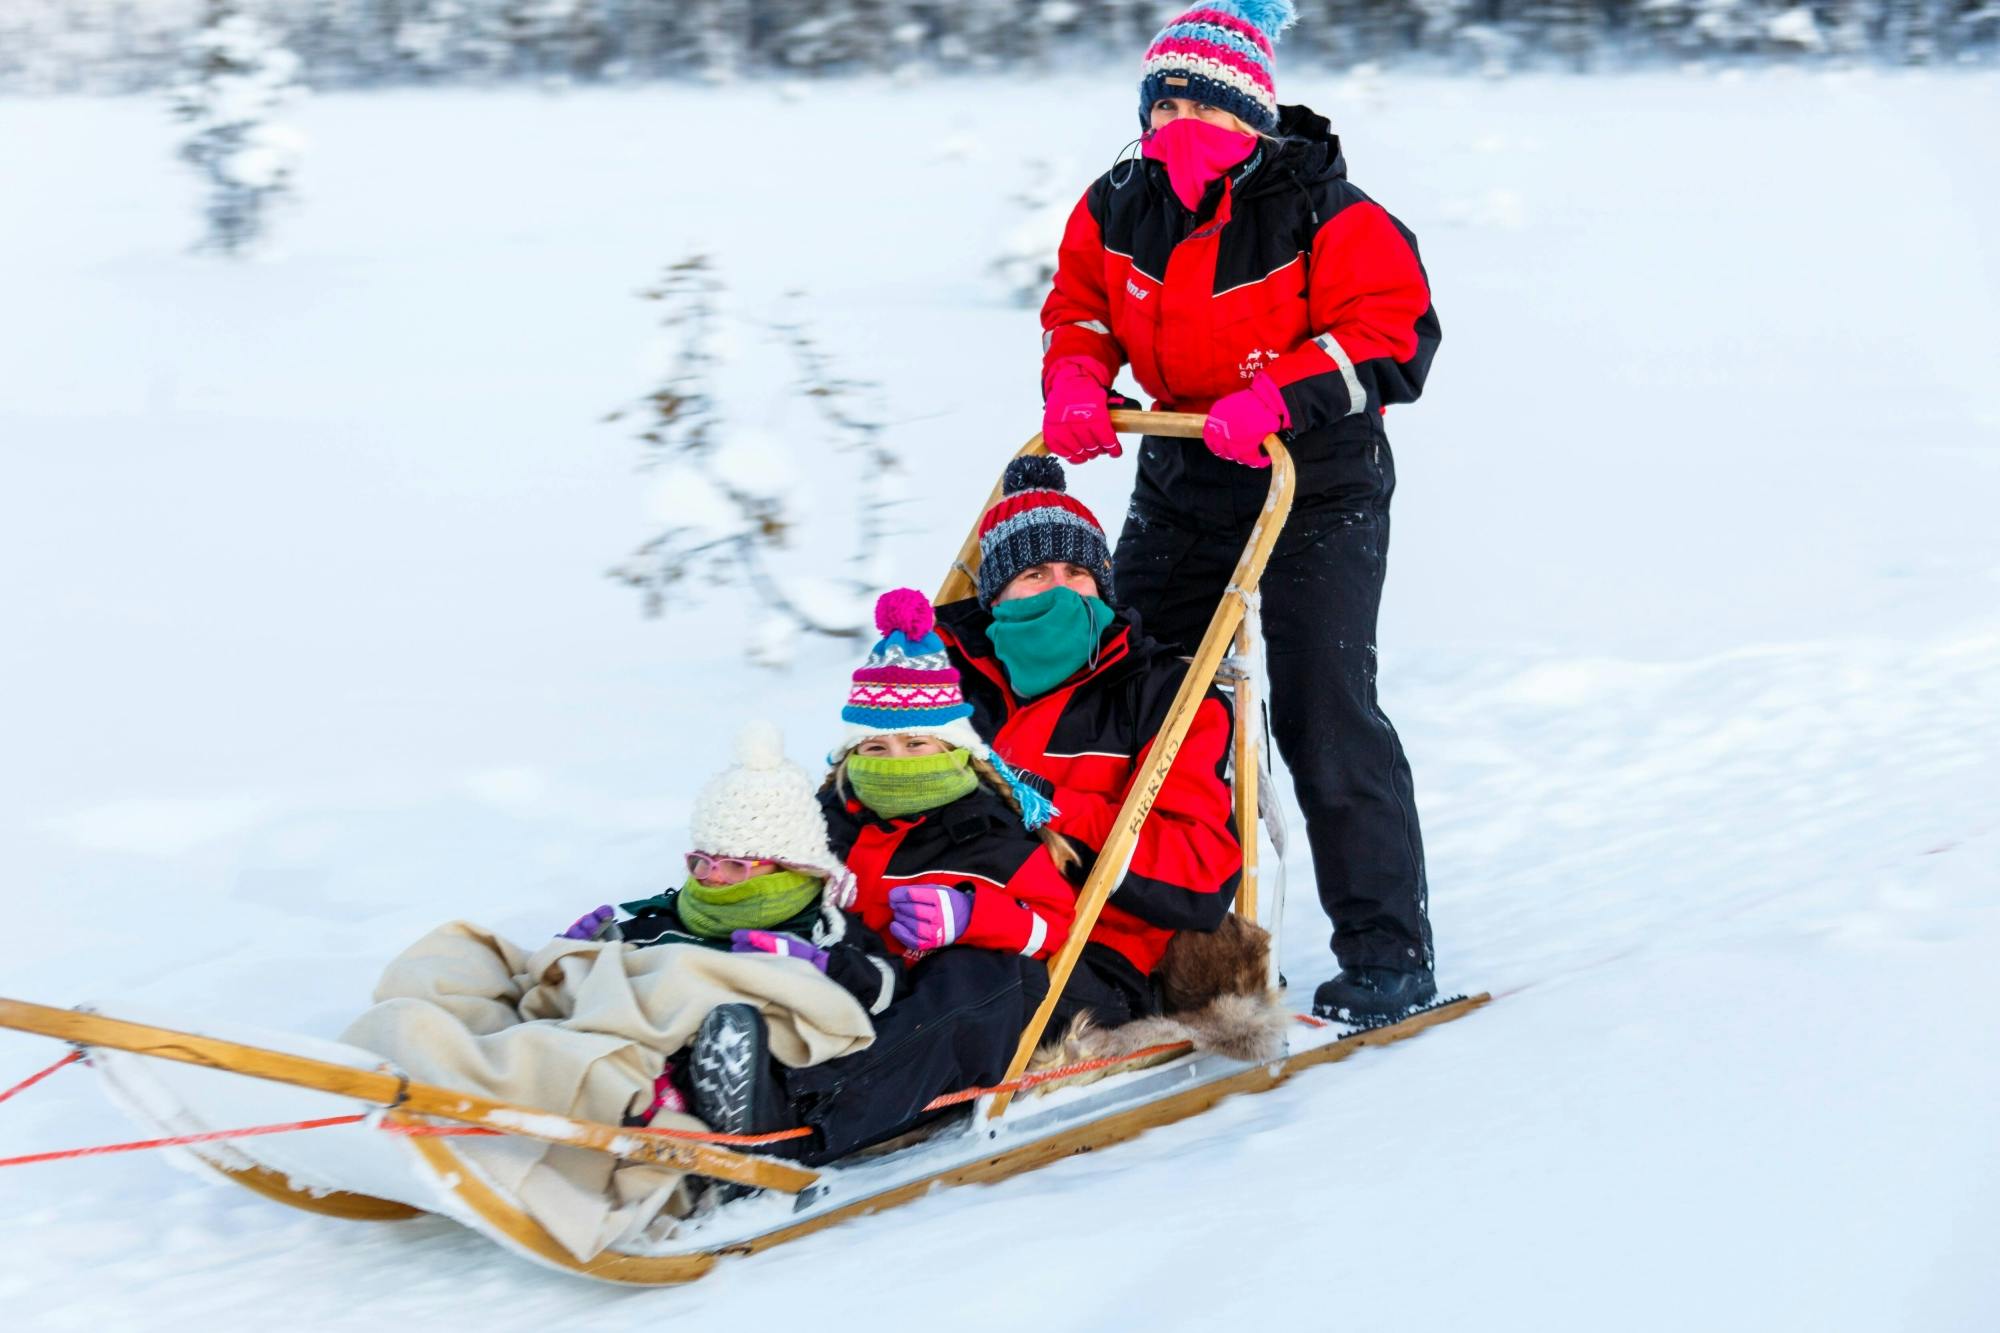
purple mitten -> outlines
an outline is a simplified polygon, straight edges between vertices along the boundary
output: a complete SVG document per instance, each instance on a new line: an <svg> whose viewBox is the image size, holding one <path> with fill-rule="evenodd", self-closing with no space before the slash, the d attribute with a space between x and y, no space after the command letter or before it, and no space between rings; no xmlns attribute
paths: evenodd
<svg viewBox="0 0 2000 1333"><path fill-rule="evenodd" d="M922 953L949 945L963 933L969 923L973 906L973 894L937 884L920 883L893 887L887 896L894 917L889 927L891 936L909 951Z"/></svg>
<svg viewBox="0 0 2000 1333"><path fill-rule="evenodd" d="M560 937L574 940L591 941L605 938L617 939L616 922L617 911L612 905L603 905L577 919Z"/></svg>
<svg viewBox="0 0 2000 1333"><path fill-rule="evenodd" d="M760 952L803 959L822 972L827 971L829 952L818 948L798 936L762 930L743 929L731 932L732 953Z"/></svg>

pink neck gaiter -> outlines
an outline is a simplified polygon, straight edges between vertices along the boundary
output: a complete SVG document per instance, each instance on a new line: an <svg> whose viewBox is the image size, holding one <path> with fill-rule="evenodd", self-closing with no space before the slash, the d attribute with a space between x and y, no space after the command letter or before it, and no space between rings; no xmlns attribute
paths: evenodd
<svg viewBox="0 0 2000 1333"><path fill-rule="evenodd" d="M1190 211L1197 209L1208 184L1248 158L1256 145L1256 137L1191 117L1181 117L1145 134L1141 155L1164 164L1176 195Z"/></svg>

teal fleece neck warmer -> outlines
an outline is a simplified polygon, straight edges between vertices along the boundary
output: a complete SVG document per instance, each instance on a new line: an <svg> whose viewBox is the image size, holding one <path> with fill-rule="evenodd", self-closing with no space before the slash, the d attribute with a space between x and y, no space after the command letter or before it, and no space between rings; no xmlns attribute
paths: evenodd
<svg viewBox="0 0 2000 1333"><path fill-rule="evenodd" d="M1114 617L1111 607L1098 597L1082 595L1069 588L1058 588L1029 597L994 604L988 636L1016 694L1029 699L1046 693L1094 660L1101 636Z"/></svg>

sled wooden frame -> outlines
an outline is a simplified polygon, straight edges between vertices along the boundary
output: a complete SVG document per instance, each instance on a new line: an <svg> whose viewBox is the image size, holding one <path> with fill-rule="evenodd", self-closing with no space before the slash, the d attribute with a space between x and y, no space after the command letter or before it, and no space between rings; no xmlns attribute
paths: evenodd
<svg viewBox="0 0 2000 1333"><path fill-rule="evenodd" d="M1270 1064L1246 1065L1213 1055L1190 1055L1067 1093L1073 1100L1042 1105L994 1125L974 1117L949 1136L870 1161L828 1168L822 1175L837 1190L843 1175L889 1177L816 1209L813 1190L797 1198L791 1215L717 1234L715 1219L651 1253L610 1250L580 1261L444 1138L414 1136L403 1140L423 1164L440 1205L435 1210L352 1192L311 1188L263 1165L237 1166L198 1147L187 1149L206 1165L268 1198L311 1213L350 1220L395 1221L432 1211L463 1222L534 1262L582 1277L642 1287L682 1284L702 1277L722 1256L760 1252L850 1219L891 1209L946 1186L999 1181L1066 1158L1130 1140L1149 1130L1198 1115L1228 1096L1268 1091L1302 1071L1345 1059L1365 1048L1391 1044L1474 1011L1491 998L1481 994L1449 1001L1388 1025L1350 1033L1325 1024L1301 1048ZM69 1040L84 1048L125 1052L366 1100L376 1073L334 1062L86 1013L0 999L0 1026ZM415 1125L414 1096L402 1108L385 1110L385 1123ZM920 1167L922 1153L951 1149L949 1162ZM573 1143L559 1134L528 1136ZM784 1165L745 1156L747 1164Z"/></svg>
<svg viewBox="0 0 2000 1333"><path fill-rule="evenodd" d="M818 1174L784 1161L738 1153L710 1144L582 1120L412 1081L387 1067L369 1070L191 1033L8 999L0 999L0 1026L55 1037L82 1047L107 1047L335 1094L393 1110L403 1117L428 1116L562 1145L609 1153L625 1160L651 1163L751 1186L794 1193L814 1183ZM269 1194L270 1181L250 1179L245 1186ZM344 1200L335 1206L364 1211L365 1206Z"/></svg>
<svg viewBox="0 0 2000 1333"><path fill-rule="evenodd" d="M1022 1036L1002 1084L1013 1083L1027 1069L1103 907L1128 868L1140 832L1209 687L1215 682L1232 644L1247 657L1254 631L1249 611L1266 563L1290 513L1295 487L1295 466L1286 448L1274 433L1262 445L1270 461L1270 481L1265 503L1151 749L1146 765L1136 774L1115 823L1083 887L1065 944L1049 965L1049 988ZM1236 911L1256 920L1257 763L1253 682L1245 671L1234 677L1236 722L1232 740L1235 772L1234 808L1244 860ZM1112 411L1111 424L1118 432L1200 439L1206 418L1200 414ZM979 551L979 525L976 521L935 600L941 605L973 595ZM1014 1100L1010 1090L990 1097L985 1116L997 1120ZM1047 453L1040 433L1019 449L1017 456ZM1001 498L1001 486L996 485L987 507Z"/></svg>
<svg viewBox="0 0 2000 1333"><path fill-rule="evenodd" d="M916 1168L931 1144L919 1144L876 1161L810 1171L776 1159L569 1118L413 1082L386 1067L374 1070L71 1010L0 999L0 1026L340 1095L383 1106L385 1123L415 1126L429 1116L643 1161L795 1196L795 1218L728 1236L702 1224L677 1253L606 1251L586 1261L576 1259L444 1137L413 1135L404 1140L425 1166L445 1208L526 1257L577 1275L623 1284L651 1286L685 1283L706 1274L722 1255L755 1253L855 1217L894 1208L942 1186L996 1181L1199 1114L1226 1097L1270 1090L1304 1069L1335 1062L1366 1047L1390 1044L1473 1011L1491 998L1483 994L1451 1000L1384 1026L1307 1042L1273 1063L1247 1066L1215 1056L1181 1055L1067 1092L1075 1101L1002 1121L1012 1093L990 1095L957 1134L939 1140L955 1159L932 1170ZM1068 941L1051 963L1049 992L1025 1030L1004 1082L1011 1083L1026 1069L1101 910L1128 867L1138 835L1209 686L1226 670L1234 692L1234 809L1243 838L1244 870L1235 910L1255 920L1259 759L1254 684L1248 671L1223 667L1230 646L1247 659L1255 637L1250 611L1259 578L1291 508L1294 464L1274 435L1264 445L1272 461L1268 498L1151 751L1082 890ZM247 1166L190 1148L205 1164L265 1197L317 1214L353 1220L392 1221L423 1215L415 1205L353 1192L306 1187L242 1154ZM1118 431L1195 439L1205 420L1199 415L1115 411L1111 422ZM971 595L979 551L976 523L936 601L942 603ZM880 1188L838 1189L842 1177L886 1178ZM1016 456L1046 453L1038 434ZM880 1164L909 1161L898 1176ZM812 1206L823 1192L830 1206Z"/></svg>

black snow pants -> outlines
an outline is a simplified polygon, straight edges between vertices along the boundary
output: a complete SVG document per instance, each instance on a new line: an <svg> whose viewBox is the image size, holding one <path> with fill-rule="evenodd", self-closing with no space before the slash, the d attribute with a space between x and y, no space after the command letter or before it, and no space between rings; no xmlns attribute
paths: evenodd
<svg viewBox="0 0 2000 1333"><path fill-rule="evenodd" d="M1048 988L1045 963L1020 956L975 947L949 947L926 956L911 970L911 990L876 1018L876 1041L862 1051L816 1066L778 1071L793 1114L817 1133L799 1159L820 1165L912 1128L924 1119L923 1107L940 1094L1001 1082L1027 1023ZM1142 977L1108 948L1088 945L1049 1027L1052 1039L1077 1012L1090 1008L1103 1025L1114 1026L1153 1009Z"/></svg>
<svg viewBox="0 0 2000 1333"><path fill-rule="evenodd" d="M1395 464L1378 424L1353 419L1341 430L1306 434L1292 447L1299 474L1294 507L1261 581L1261 621L1268 665L1271 733L1291 775L1304 818L1321 902L1334 927L1332 948L1342 967L1431 968L1433 961L1424 859L1411 773L1398 736L1376 701L1376 629L1388 547ZM1145 437L1132 503L1114 555L1117 594L1150 636L1192 654L1218 604L1266 496L1271 473L1220 460L1196 440Z"/></svg>

